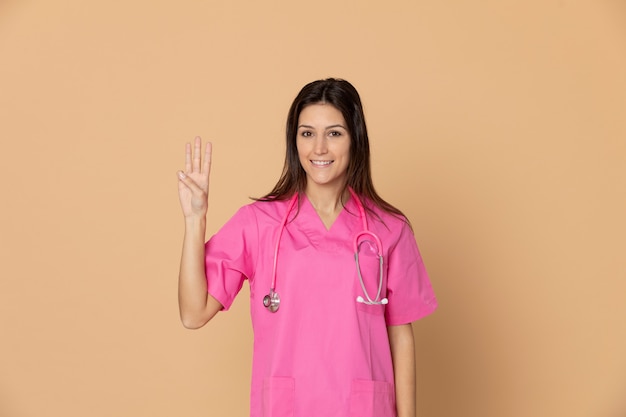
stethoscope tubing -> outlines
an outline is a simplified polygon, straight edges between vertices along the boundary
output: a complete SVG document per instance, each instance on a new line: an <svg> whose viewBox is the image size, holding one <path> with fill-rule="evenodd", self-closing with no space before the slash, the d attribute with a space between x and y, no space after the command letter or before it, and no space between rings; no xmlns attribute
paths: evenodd
<svg viewBox="0 0 626 417"><path fill-rule="evenodd" d="M278 232L274 254L273 266L271 286L270 289L270 293L274 293L276 286L276 279L277 263L279 248L283 231L284 231L288 218L294 206L298 200L298 193L294 193L294 196L290 199L286 213L284 217L278 230Z"/></svg>
<svg viewBox="0 0 626 417"><path fill-rule="evenodd" d="M363 299L361 296L357 297L357 301L370 305L381 304L387 304L383 301L379 302L383 284L383 279L379 279L379 284L377 290L376 296L373 300L370 296L365 286L360 266L359 256L359 252L355 250L355 261L360 284L364 295L365 295L366 299ZM378 256L379 264L379 272L378 274L379 278L383 276L383 256L379 252ZM378 237L370 233L366 233L369 235L376 238ZM360 235L367 234L363 233L358 234Z"/></svg>

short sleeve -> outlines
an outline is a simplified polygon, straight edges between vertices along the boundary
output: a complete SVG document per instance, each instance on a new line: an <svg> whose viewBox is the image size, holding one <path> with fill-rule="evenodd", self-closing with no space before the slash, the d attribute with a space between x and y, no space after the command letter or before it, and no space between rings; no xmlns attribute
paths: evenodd
<svg viewBox="0 0 626 417"><path fill-rule="evenodd" d="M243 206L205 245L205 261L208 293L218 300L222 305L224 310L228 310L242 287L244 280L253 276L258 250L258 229L255 215L250 206Z"/></svg>
<svg viewBox="0 0 626 417"><path fill-rule="evenodd" d="M410 323L430 314L436 309L437 303L428 274L424 265L413 234L408 224L404 223L398 240L394 246L390 248L388 254L387 283L387 297L389 301L385 311L387 325L398 325Z"/></svg>

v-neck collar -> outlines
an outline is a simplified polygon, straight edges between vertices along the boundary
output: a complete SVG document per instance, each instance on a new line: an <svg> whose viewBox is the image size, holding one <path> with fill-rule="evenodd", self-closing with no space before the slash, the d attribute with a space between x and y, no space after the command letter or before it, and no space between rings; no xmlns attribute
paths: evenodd
<svg viewBox="0 0 626 417"><path fill-rule="evenodd" d="M313 230L327 234L336 232L340 227L341 224L347 222L343 218L352 214L357 214L359 212L352 213L355 208L356 208L351 195L348 199L329 228L328 229L314 207L306 194L302 192L302 201L300 209L303 213L306 219L305 223Z"/></svg>

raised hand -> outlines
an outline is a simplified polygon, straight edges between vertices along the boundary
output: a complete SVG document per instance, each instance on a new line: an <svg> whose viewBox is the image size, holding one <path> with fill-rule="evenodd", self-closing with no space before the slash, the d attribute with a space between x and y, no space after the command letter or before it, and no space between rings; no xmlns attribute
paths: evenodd
<svg viewBox="0 0 626 417"><path fill-rule="evenodd" d="M200 137L196 137L193 146L187 142L185 149L185 170L178 172L179 183L178 183L180 203L185 217L185 231L179 276L179 303L181 319L185 327L192 328L197 328L202 326L212 318L222 307L219 301L208 294L207 287L207 280L205 266L205 245L206 217L208 204L209 178L211 163L211 143L207 143L202 157L202 143Z"/></svg>
<svg viewBox="0 0 626 417"><path fill-rule="evenodd" d="M196 137L193 146L193 153L191 143L186 143L185 150L185 171L178 171L178 184L180 204L184 215L187 218L195 217L202 218L206 216L208 205L209 181L212 151L212 146L209 141L205 146L204 158L201 155L202 142L200 137Z"/></svg>

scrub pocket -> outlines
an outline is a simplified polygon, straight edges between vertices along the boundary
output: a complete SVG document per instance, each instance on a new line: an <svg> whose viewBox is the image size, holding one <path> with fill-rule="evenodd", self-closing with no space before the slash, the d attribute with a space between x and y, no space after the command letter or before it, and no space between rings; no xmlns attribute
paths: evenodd
<svg viewBox="0 0 626 417"><path fill-rule="evenodd" d="M393 384L383 381L355 380L352 382L350 410L350 417L396 417L395 402L395 397Z"/></svg>
<svg viewBox="0 0 626 417"><path fill-rule="evenodd" d="M287 377L273 377L264 379L263 386L263 417L293 417L294 411L295 382L293 378Z"/></svg>

